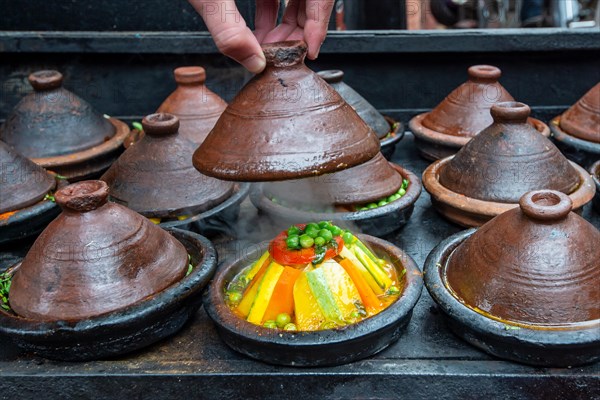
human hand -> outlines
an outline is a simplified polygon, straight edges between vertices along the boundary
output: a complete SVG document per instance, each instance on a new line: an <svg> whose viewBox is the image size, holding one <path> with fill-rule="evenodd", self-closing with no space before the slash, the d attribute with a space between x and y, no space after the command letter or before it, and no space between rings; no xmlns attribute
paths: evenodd
<svg viewBox="0 0 600 400"><path fill-rule="evenodd" d="M276 26L277 17L279 8L279 0L256 0L255 32L250 31L237 8L234 0L188 0L204 20L219 50L225 55L237 61L252 73L259 73L266 67L266 61L259 43L268 43L287 40L304 40L308 46L308 59L316 59L326 35L330 16L334 5L334 0L290 0L285 10L281 24Z"/></svg>

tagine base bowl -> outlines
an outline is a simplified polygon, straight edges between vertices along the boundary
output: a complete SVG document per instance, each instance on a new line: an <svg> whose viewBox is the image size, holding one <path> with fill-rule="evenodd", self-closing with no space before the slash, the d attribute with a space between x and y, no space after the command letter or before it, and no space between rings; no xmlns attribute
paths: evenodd
<svg viewBox="0 0 600 400"><path fill-rule="evenodd" d="M587 167L596 161L600 159L600 143L596 143L578 138L569 134L561 129L560 124L560 116L556 116L550 123L550 128L552 132L552 137L557 146L566 157L582 166Z"/></svg>

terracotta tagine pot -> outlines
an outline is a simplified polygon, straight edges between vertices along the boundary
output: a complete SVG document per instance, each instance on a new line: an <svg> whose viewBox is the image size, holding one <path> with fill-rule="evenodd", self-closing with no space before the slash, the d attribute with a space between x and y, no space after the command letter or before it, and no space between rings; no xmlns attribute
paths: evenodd
<svg viewBox="0 0 600 400"><path fill-rule="evenodd" d="M227 263L220 268L203 300L206 311L215 324L220 336L226 344L236 351L252 358L272 364L292 366L326 366L343 364L368 357L379 352L398 340L406 328L412 315L412 311L420 296L422 288L422 274L413 259L402 250L386 241L365 235L359 235L359 239L373 250L377 256L392 261L397 269L405 268L403 292L395 302L378 314L354 324L342 328L313 331L279 331L250 323L234 314L225 302L225 288L235 275L259 258L266 249L256 246L254 251Z"/></svg>
<svg viewBox="0 0 600 400"><path fill-rule="evenodd" d="M55 174L48 172L0 140L0 244L7 243L39 233L59 212L59 209L52 200L52 194L59 184L64 185L61 180L56 178Z"/></svg>
<svg viewBox="0 0 600 400"><path fill-rule="evenodd" d="M422 186L418 177L412 172L396 164L388 163L395 175L393 182L399 177L401 182L406 180L406 187L402 186L403 195L399 196L394 194L397 198L372 208L359 206L385 197L385 195L378 197L370 196L361 198L347 195L353 186L367 192L368 186L380 187L376 180L368 181L369 174L362 175L363 180L359 179L355 186L352 182L357 177L351 172L355 169L368 168L368 163L340 172L322 176L309 183L301 180L277 183L265 183L255 184L250 194L251 201L260 212L268 217L272 225L278 229L285 229L292 224L323 220L332 221L339 226L376 236L384 236L395 232L407 223L414 209L414 205L421 194ZM340 189L342 204L335 204L335 192ZM327 200L314 201L322 196ZM295 187L299 182L302 189ZM351 199L356 199L357 203L353 204ZM380 191L376 193L388 193Z"/></svg>
<svg viewBox="0 0 600 400"><path fill-rule="evenodd" d="M139 142L128 148L101 178L109 184L111 199L132 209L148 218L167 218L176 219L180 216L193 216L208 210L222 203L234 193L234 184L199 174L192 165L192 155L197 145L186 136L179 134L180 122L176 116L166 113L149 115L142 120L145 135Z"/></svg>
<svg viewBox="0 0 600 400"><path fill-rule="evenodd" d="M17 104L0 129L0 139L13 147L18 151L41 166L56 172L71 180L79 180L89 177L97 176L115 160L122 150L122 145L129 132L127 125L113 118L106 118L99 114L84 100L62 87L63 77L58 71L46 70L29 74L29 81L35 91L26 96Z"/></svg>
<svg viewBox="0 0 600 400"><path fill-rule="evenodd" d="M477 231L471 230L454 235L438 245L429 256L425 264L426 287L446 316L452 330L470 343L496 356L529 364L554 367L574 366L600 360L600 292L597 284L600 277L600 231L572 211L572 200L562 192L547 190L530 191L522 196L518 207L508 211L488 222Z"/></svg>
<svg viewBox="0 0 600 400"><path fill-rule="evenodd" d="M409 127L415 136L415 141L420 153L424 158L434 161L454 154L482 130L493 122L489 112L492 106L497 103L514 101L514 99L498 81L501 75L500 68L488 65L475 65L468 69L469 79L453 91L435 108L430 112L418 115L409 122ZM533 118L528 118L528 123L546 137L550 137L550 129L542 122Z"/></svg>
<svg viewBox="0 0 600 400"><path fill-rule="evenodd" d="M177 82L177 89L167 97L157 110L158 113L169 113L178 117L180 121L180 133L197 144L201 144L212 129L220 116L227 106L227 103L205 85L206 75L204 68L197 66L189 66L187 67L180 67L174 70L175 81Z"/></svg>
<svg viewBox="0 0 600 400"><path fill-rule="evenodd" d="M351 87L343 81L344 76L344 72L340 70L326 70L324 71L319 71L318 75L334 88L340 95L374 131L378 137L381 143L381 152L388 160L392 156L396 145L402 138L404 134L404 130L401 122L398 122L389 117L383 116L363 97Z"/></svg>
<svg viewBox="0 0 600 400"><path fill-rule="evenodd" d="M600 158L600 83L598 83L570 108L561 115L553 119L550 123L552 134L559 147L569 158L583 165L587 166L599 158Z"/></svg>
<svg viewBox="0 0 600 400"><path fill-rule="evenodd" d="M363 163L373 158L379 150L379 142L373 131L337 93L315 73L305 66L304 61L307 51L306 43L298 41L263 44L267 65L266 69L248 82L223 113L210 133L194 154L193 164L201 173L221 179L240 181L268 181L303 178L334 172Z"/></svg>
<svg viewBox="0 0 600 400"><path fill-rule="evenodd" d="M64 210L40 235L23 260L10 270L12 279L9 295L10 311L0 310L0 332L12 337L19 345L47 357L70 360L89 359L128 352L147 345L177 331L199 306L199 294L216 268L216 253L207 240L196 234L175 230L173 236L140 215L115 203L108 202L108 186L103 181L83 181L56 191L56 201Z"/></svg>
<svg viewBox="0 0 600 400"><path fill-rule="evenodd" d="M596 194L593 201L595 209L600 213L600 160L599 160L594 163L590 169L590 172L595 183L596 189Z"/></svg>
<svg viewBox="0 0 600 400"><path fill-rule="evenodd" d="M588 173L581 167L568 161L548 139L539 134L526 122L531 109L526 104L515 102L494 104L491 109L491 114L495 122L481 132L455 155L435 162L426 169L423 175L423 184L432 197L432 203L443 216L454 222L464 226L479 226L491 218L517 206L518 201L522 194L528 191L542 188L560 191L569 195L573 201L574 209L579 210L593 198L595 189Z"/></svg>

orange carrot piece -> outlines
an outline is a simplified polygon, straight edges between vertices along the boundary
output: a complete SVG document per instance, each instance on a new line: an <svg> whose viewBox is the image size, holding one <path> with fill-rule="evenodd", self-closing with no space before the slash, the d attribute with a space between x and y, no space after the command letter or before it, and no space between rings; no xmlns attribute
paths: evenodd
<svg viewBox="0 0 600 400"><path fill-rule="evenodd" d="M270 320L275 320L280 313L286 313L292 316L294 309L294 301L293 292L294 284L302 271L303 270L291 267L285 267L285 268L278 281L264 315L263 322Z"/></svg>
<svg viewBox="0 0 600 400"><path fill-rule="evenodd" d="M249 313L257 293L260 281L261 281L272 260L269 256L265 261L244 292L242 299L239 304L236 310L239 314L245 318L247 317Z"/></svg>
<svg viewBox="0 0 600 400"><path fill-rule="evenodd" d="M349 275L357 288L365 308L371 313L378 313L382 309L383 305L368 284L361 274L350 260L344 259L338 262Z"/></svg>

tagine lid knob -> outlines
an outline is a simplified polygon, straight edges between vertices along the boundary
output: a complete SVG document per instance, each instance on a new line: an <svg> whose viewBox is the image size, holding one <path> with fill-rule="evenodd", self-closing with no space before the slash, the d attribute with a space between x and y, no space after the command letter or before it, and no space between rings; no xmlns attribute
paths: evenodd
<svg viewBox="0 0 600 400"><path fill-rule="evenodd" d="M30 74L28 77L29 82L35 91L44 91L49 90L56 89L61 87L63 82L63 75L59 71L53 70L41 70Z"/></svg>
<svg viewBox="0 0 600 400"><path fill-rule="evenodd" d="M484 81L497 81L501 76L501 70L497 67L489 65L475 65L468 68L468 74L469 78L473 80Z"/></svg>
<svg viewBox="0 0 600 400"><path fill-rule="evenodd" d="M495 122L500 123L526 123L531 111L529 106L520 102L500 102L492 105L490 112Z"/></svg>
<svg viewBox="0 0 600 400"><path fill-rule="evenodd" d="M175 115L167 113L154 113L156 114L151 114L143 118L142 125L145 133L151 136L163 136L177 134L179 129L180 123L179 119Z"/></svg>
<svg viewBox="0 0 600 400"><path fill-rule="evenodd" d="M522 196L519 202L521 210L525 215L533 219L541 221L556 221L566 218L572 210L573 204L571 198L564 193L554 190L538 190L531 191Z"/></svg>
<svg viewBox="0 0 600 400"><path fill-rule="evenodd" d="M175 81L176 81L178 85L201 85L205 83L206 79L206 72L204 68L200 66L182 66L184 67L179 67L174 70Z"/></svg>
<svg viewBox="0 0 600 400"><path fill-rule="evenodd" d="M293 41L288 41L273 43L263 44L262 49L265 56L267 65L278 67L287 67L302 64L307 54L307 45L304 41L298 40Z"/></svg>
<svg viewBox="0 0 600 400"><path fill-rule="evenodd" d="M95 210L107 203L109 194L109 187L105 182L98 180L89 180L87 181L81 181L70 185L59 190L55 194L55 198L56 202L64 211L87 212Z"/></svg>

